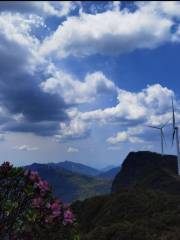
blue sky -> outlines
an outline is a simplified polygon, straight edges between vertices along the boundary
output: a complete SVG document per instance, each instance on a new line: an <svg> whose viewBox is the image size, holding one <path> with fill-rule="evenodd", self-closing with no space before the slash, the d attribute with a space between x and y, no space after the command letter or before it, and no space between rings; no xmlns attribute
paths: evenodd
<svg viewBox="0 0 180 240"><path fill-rule="evenodd" d="M171 1L154 2L115 2L111 1L93 2L89 1L25 2L0 2L0 145L0 161L10 160L14 165L25 165L34 162L46 163L68 160L75 161L99 168L109 165L119 165L130 151L147 150L160 152L159 131L147 128L146 125L160 126L171 118L171 100L172 96L175 102L177 126L180 121L180 98L179 94L180 84L179 78L180 74L179 62L180 50L180 3ZM166 153L175 153L175 149L171 145L171 127L170 122L165 131L167 142Z"/></svg>

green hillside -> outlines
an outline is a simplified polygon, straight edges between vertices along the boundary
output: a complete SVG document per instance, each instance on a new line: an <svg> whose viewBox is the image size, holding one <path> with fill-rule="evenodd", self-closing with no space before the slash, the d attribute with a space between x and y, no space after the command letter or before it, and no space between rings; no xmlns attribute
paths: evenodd
<svg viewBox="0 0 180 240"><path fill-rule="evenodd" d="M172 195L158 191L144 189L140 190L125 190L119 193L115 193L108 196L102 196L89 199L82 202L78 201L73 205L73 209L76 215L80 225L81 239L86 240L96 240L94 239L103 240L179 240L180 226L180 196Z"/></svg>
<svg viewBox="0 0 180 240"><path fill-rule="evenodd" d="M83 199L98 195L101 195L110 192L111 186L112 181L95 177L92 177L74 173L65 169L58 168L54 168L45 164L33 164L31 165L26 167L26 168L37 171L42 178L48 181L52 188L54 195L60 198L64 201L68 203L79 199Z"/></svg>
<svg viewBox="0 0 180 240"><path fill-rule="evenodd" d="M119 173L113 182L112 187L112 193L108 195L96 197L82 201L78 201L72 205L75 214L79 223L79 232L80 230L82 240L154 240L180 240L180 177L176 174L177 164L177 160L175 156L167 155L162 157L161 155L149 152L138 152L136 153L130 153L125 160Z"/></svg>

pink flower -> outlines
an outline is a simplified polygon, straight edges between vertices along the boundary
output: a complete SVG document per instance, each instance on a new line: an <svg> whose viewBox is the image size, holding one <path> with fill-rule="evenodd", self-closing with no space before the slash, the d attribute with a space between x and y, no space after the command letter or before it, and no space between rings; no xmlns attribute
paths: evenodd
<svg viewBox="0 0 180 240"><path fill-rule="evenodd" d="M59 217L61 213L60 209L56 210L55 209L52 213L53 217Z"/></svg>
<svg viewBox="0 0 180 240"><path fill-rule="evenodd" d="M61 212L61 204L60 206L61 202L59 200L55 200L52 204L48 203L47 206L47 208L51 209L52 213L53 218L54 217L56 217L60 216Z"/></svg>
<svg viewBox="0 0 180 240"><path fill-rule="evenodd" d="M47 181L45 180L40 180L37 184L36 182L36 186L41 190L45 192L49 190L49 186Z"/></svg>
<svg viewBox="0 0 180 240"><path fill-rule="evenodd" d="M59 204L60 203L54 202L51 206L52 214L54 217L58 217L61 213L61 208Z"/></svg>
<svg viewBox="0 0 180 240"><path fill-rule="evenodd" d="M40 179L40 178L37 172L35 171L30 171L29 179L33 182L39 181Z"/></svg>
<svg viewBox="0 0 180 240"><path fill-rule="evenodd" d="M71 211L69 210L71 209L69 209L65 211L64 214L64 223L67 224L72 224L73 222L73 215Z"/></svg>
<svg viewBox="0 0 180 240"><path fill-rule="evenodd" d="M40 208L41 207L43 203L43 199L41 197L37 197L37 198L32 199L32 205L37 208Z"/></svg>
<svg viewBox="0 0 180 240"><path fill-rule="evenodd" d="M47 203L46 206L48 209L52 206L51 205L50 203Z"/></svg>

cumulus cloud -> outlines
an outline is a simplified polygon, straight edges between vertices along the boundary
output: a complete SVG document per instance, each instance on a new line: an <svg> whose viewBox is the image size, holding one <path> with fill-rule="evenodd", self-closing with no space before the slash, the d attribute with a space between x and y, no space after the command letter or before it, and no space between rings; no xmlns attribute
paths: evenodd
<svg viewBox="0 0 180 240"><path fill-rule="evenodd" d="M71 140L83 139L90 135L90 127L89 123L87 123L83 121L78 117L76 115L76 117L71 119L68 123L60 123L60 129L56 135L55 136L56 140L60 142L63 142Z"/></svg>
<svg viewBox="0 0 180 240"><path fill-rule="evenodd" d="M141 142L144 137L136 137L136 135L141 135L145 129L141 127L139 129L139 125L152 124L160 124L164 123L169 120L172 114L171 111L171 97L174 96L174 92L171 90L158 84L153 84L155 85L150 85L140 91L136 93L119 89L117 98L118 102L117 105L103 109L97 109L92 111L82 112L76 108L70 109L67 113L69 117L70 122L60 124L60 130L56 137L59 141L66 140L71 140L79 138L83 138L89 136L92 125L94 122L99 125L111 124L115 123L124 127L128 127L128 130L119 133L115 136L109 138L108 143L116 144L116 143L124 141L128 141L132 143L137 142ZM177 117L178 120L178 114Z"/></svg>
<svg viewBox="0 0 180 240"><path fill-rule="evenodd" d="M111 137L107 139L107 141L108 143L113 145L119 143L123 142L138 143L144 143L144 140L137 136L135 136L143 132L144 131L143 127L139 126L139 127L130 128L129 127L127 131L122 131L117 133L116 136Z"/></svg>
<svg viewBox="0 0 180 240"><path fill-rule="evenodd" d="M93 120L100 121L104 123L109 122L115 122L119 121L120 122L142 120L144 121L149 118L149 116L161 114L167 110L170 106L170 99L174 95L173 91L165 87L163 87L159 84L149 85L148 87L137 93L132 92L119 89L118 98L117 96L118 101L117 105L113 107L86 112L81 114L81 118L86 121Z"/></svg>
<svg viewBox="0 0 180 240"><path fill-rule="evenodd" d="M72 55L77 57L95 54L110 55L125 53L138 49L153 49L166 42L171 40L172 35L171 30L172 26L176 23L173 20L169 9L169 14L164 14L163 7L160 8L160 11L157 11L158 5L153 6L150 4L139 4L136 11L132 12L127 9L119 10L115 4L114 9L95 14L91 14L82 12L79 16L68 17L66 21L65 20L50 37L46 38L40 49L41 55L47 55L54 52L61 57L65 57ZM163 5L167 11L168 7Z"/></svg>
<svg viewBox="0 0 180 240"><path fill-rule="evenodd" d="M62 71L58 71L53 67L52 67L49 72L52 76L45 81L40 84L40 85L44 92L55 94L62 96L66 103L73 104L77 104L86 103L94 101L99 94L116 94L117 92L117 88L114 83L107 78L101 71L87 74L85 77L84 81L81 81L72 77L71 75Z"/></svg>
<svg viewBox="0 0 180 240"><path fill-rule="evenodd" d="M179 41L179 26L172 35L171 29L175 23L174 17L179 18L179 3L140 3L136 2L137 10L133 11L126 9L121 9L119 3L112 3L110 8L95 14L86 13L82 11L76 16L67 16L79 3L67 2L30 2L26 3L18 1L18 3L8 2L0 4L0 86L0 131L32 132L42 136L55 135L58 141L81 139L89 136L93 122L99 124L116 123L129 127L140 123L160 123L165 119L169 118L169 112L164 113L169 105L169 99L174 93L169 89L157 84L148 87L137 93L120 89L101 71L95 71L86 74L83 79L71 75L60 68L60 64L54 56L54 52L63 57L72 55L77 57L95 54L119 54L143 48L153 49L167 41ZM99 108L89 111L81 111L85 104L90 103L103 94L109 94L117 99L117 104L110 107ZM46 31L45 16L67 17L62 20L56 30L50 32L47 38ZM135 133L133 136L125 131L112 137L111 141L135 141Z"/></svg>
<svg viewBox="0 0 180 240"><path fill-rule="evenodd" d="M43 72L41 69L45 67L47 61L38 55L37 50L39 48L40 42L36 36L32 34L32 31L38 27L43 25L43 21L40 17L32 15L23 16L17 13L14 14L2 12L0 15L0 53L1 57L0 62L0 103L3 112L0 116L1 129L9 131L30 131L39 134L47 135L52 133L59 123L59 121L63 121L67 119L65 111L67 107L62 98L59 96L52 95L44 92L39 88L39 83L43 77ZM14 116L19 116L24 116L19 119L14 118ZM49 131L50 126L54 127Z"/></svg>
<svg viewBox="0 0 180 240"><path fill-rule="evenodd" d="M70 1L53 1L55 2L48 1L44 1L40 2L36 1L27 1L29 2L17 1L10 2L6 1L8 2L2 2L0 5L0 11L7 12L7 11L23 13L35 13L38 15L48 16L52 16L61 17L66 16L73 10L74 10L79 3L77 0L76 2Z"/></svg>
<svg viewBox="0 0 180 240"><path fill-rule="evenodd" d="M13 149L21 151L36 151L40 149L37 147L31 147L27 145L23 145L19 146L15 146Z"/></svg>
<svg viewBox="0 0 180 240"><path fill-rule="evenodd" d="M142 10L145 12L157 12L158 14L162 14L166 16L167 17L180 17L180 2L178 1L160 1L162 2L156 1L137 1L135 4Z"/></svg>
<svg viewBox="0 0 180 240"><path fill-rule="evenodd" d="M70 153L75 153L79 152L79 149L74 147L68 147L67 152Z"/></svg>

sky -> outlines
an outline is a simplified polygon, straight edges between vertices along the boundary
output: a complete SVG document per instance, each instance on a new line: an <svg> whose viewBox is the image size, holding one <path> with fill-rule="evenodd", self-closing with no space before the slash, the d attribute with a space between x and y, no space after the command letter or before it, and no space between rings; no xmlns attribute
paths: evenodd
<svg viewBox="0 0 180 240"><path fill-rule="evenodd" d="M0 2L0 9L0 162L9 160L16 166L28 165L34 162L44 163L65 161L66 160L83 163L96 168L102 168L108 165L119 166L130 151L146 150L160 152L160 134L158 130L147 127L148 125L159 126L169 122L164 130L167 144L165 153L176 154L176 149L171 143L172 130L171 121L172 116L171 107L171 99L174 99L177 127L180 122L180 66L180 2L168 1L124 2L114 1L42 1L22 2Z"/></svg>

